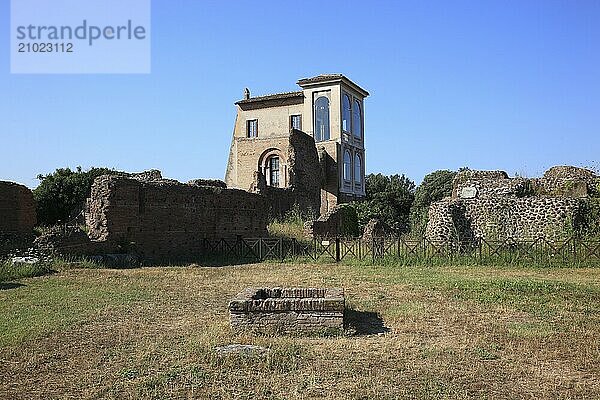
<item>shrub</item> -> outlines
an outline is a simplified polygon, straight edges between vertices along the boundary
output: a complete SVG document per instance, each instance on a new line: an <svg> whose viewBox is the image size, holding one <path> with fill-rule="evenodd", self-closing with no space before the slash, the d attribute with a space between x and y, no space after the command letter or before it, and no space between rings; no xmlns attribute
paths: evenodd
<svg viewBox="0 0 600 400"><path fill-rule="evenodd" d="M422 183L418 186L415 192L414 199L410 213L411 231L415 234L420 235L424 234L425 228L427 224L429 206L434 202L438 201L452 194L453 180L458 172L446 170L438 170L425 176Z"/></svg>
<svg viewBox="0 0 600 400"><path fill-rule="evenodd" d="M37 178L40 182L39 186L32 192L37 203L37 209L38 223L44 225L53 225L59 222L65 222L77 211L83 207L85 200L90 194L92 183L96 177L107 174L117 174L118 172L111 169L103 168L92 168L87 171L83 171L79 166L74 172L69 168L61 168L50 174L46 175L39 174Z"/></svg>
<svg viewBox="0 0 600 400"><path fill-rule="evenodd" d="M409 215L411 206L414 200L415 183L403 175L395 175L387 176L380 174L369 174L366 178L366 196L364 201L352 203L357 212L359 229L360 227L361 231L371 218L378 218L392 229L398 233L404 232L408 229Z"/></svg>
<svg viewBox="0 0 600 400"><path fill-rule="evenodd" d="M341 231L337 233L344 237L355 237L360 236L360 233L358 221L358 216L355 207L351 205L347 204L342 204L339 208L340 217L341 221Z"/></svg>

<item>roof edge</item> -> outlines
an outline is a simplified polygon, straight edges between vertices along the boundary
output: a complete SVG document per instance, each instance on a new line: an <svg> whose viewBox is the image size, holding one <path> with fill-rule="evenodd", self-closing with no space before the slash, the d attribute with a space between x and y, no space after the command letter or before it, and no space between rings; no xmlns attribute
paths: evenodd
<svg viewBox="0 0 600 400"><path fill-rule="evenodd" d="M292 92L284 92L261 96L252 97L248 99L244 99L240 100L235 103L237 105L248 104L253 103L266 102L278 100L290 99L298 97L304 97L303 91L294 91Z"/></svg>
<svg viewBox="0 0 600 400"><path fill-rule="evenodd" d="M300 87L305 88L320 86L324 84L331 83L337 83L342 82L346 84L361 94L365 97L370 96L369 92L364 89L358 85L342 74L324 74L309 78L304 78L297 81L297 83Z"/></svg>

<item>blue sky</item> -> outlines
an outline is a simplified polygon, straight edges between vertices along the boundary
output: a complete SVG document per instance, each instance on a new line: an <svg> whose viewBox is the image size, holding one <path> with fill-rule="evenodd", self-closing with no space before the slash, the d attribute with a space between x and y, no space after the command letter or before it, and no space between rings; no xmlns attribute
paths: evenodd
<svg viewBox="0 0 600 400"><path fill-rule="evenodd" d="M234 102L242 97L244 87L249 87L254 95L297 90L296 79L324 73L343 73L372 93L365 103L365 133L367 149L366 172L403 173L418 183L428 171L465 167L500 170L534 177L555 164L598 166L600 141L600 1L342 1L243 1L153 0L152 5L152 73L148 75L10 75L9 0L0 1L0 179L16 181L34 188L37 174L52 172L56 167L103 166L132 171L159 168L165 176L185 181L196 177L223 178L235 116Z"/></svg>

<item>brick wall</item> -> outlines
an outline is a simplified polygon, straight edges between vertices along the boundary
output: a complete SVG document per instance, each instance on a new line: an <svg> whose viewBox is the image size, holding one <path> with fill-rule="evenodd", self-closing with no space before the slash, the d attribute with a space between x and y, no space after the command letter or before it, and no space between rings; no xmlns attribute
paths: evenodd
<svg viewBox="0 0 600 400"><path fill-rule="evenodd" d="M265 197L235 189L224 189L220 187L191 185L172 181L142 181L121 177L103 176L96 179L92 187L91 196L87 203L86 222L90 238L94 241L110 243L114 246L120 246L121 250L133 250L147 260L171 260L194 257L202 253L202 238L232 238L238 235L249 237L266 236L268 219L267 213L268 205Z"/></svg>
<svg viewBox="0 0 600 400"><path fill-rule="evenodd" d="M296 205L301 211L308 215L319 215L321 202L320 196L321 192L322 170L314 141L312 137L301 131L293 129L287 138L287 143L281 147L285 149L283 157L286 163L285 175L288 187L274 187L266 186L265 177L258 171L254 171L254 180L250 189L265 196L269 203L269 213L271 217L278 218L282 217Z"/></svg>
<svg viewBox="0 0 600 400"><path fill-rule="evenodd" d="M22 185L10 182L0 181L0 233L9 234L30 234L36 223L36 205L31 190Z"/></svg>

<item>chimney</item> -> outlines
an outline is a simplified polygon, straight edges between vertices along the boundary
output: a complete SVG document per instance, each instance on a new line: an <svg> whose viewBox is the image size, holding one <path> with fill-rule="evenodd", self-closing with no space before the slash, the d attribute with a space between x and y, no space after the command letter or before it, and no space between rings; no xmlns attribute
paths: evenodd
<svg viewBox="0 0 600 400"><path fill-rule="evenodd" d="M250 100L250 90L247 88L245 88L244 91L244 99L248 100L249 98Z"/></svg>

